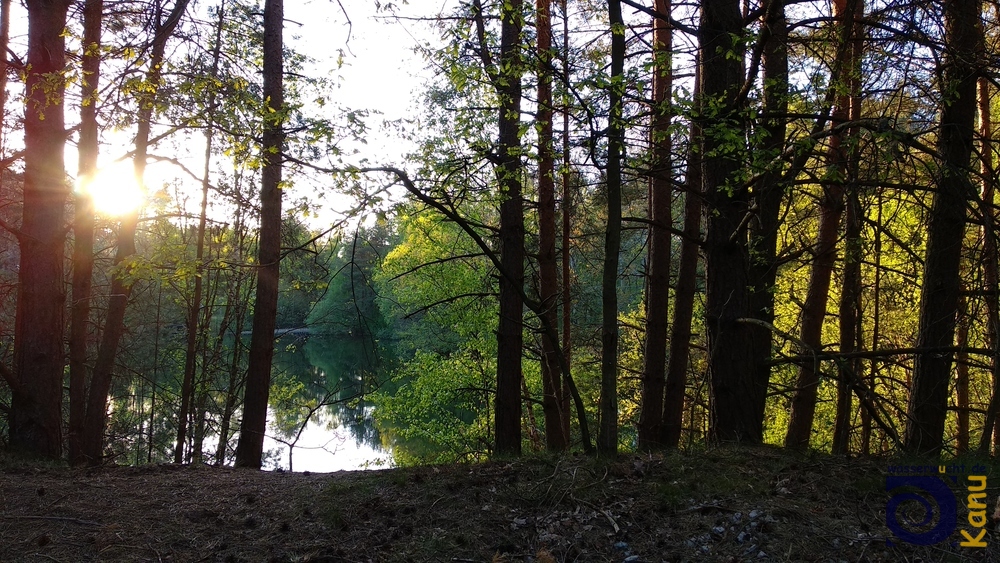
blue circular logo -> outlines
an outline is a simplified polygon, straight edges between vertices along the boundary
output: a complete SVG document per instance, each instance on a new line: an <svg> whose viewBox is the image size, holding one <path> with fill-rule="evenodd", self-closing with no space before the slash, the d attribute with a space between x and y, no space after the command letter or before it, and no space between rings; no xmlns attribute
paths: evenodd
<svg viewBox="0 0 1000 563"><path fill-rule="evenodd" d="M933 476L918 475L916 476L886 476L886 491L892 493L886 507L886 524L890 531L901 540L916 545L931 545L941 542L953 534L957 526L957 503L954 493L941 479ZM914 513L920 515L915 518L911 517Z"/></svg>

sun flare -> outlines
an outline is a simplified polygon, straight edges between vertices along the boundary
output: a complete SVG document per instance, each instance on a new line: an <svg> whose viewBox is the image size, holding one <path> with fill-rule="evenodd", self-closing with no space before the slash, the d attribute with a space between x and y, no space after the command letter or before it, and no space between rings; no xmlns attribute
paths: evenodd
<svg viewBox="0 0 1000 563"><path fill-rule="evenodd" d="M132 161L121 161L104 167L89 181L85 179L80 181L77 189L90 194L96 213L108 216L120 216L136 210L141 207L145 199L144 192L135 176Z"/></svg>

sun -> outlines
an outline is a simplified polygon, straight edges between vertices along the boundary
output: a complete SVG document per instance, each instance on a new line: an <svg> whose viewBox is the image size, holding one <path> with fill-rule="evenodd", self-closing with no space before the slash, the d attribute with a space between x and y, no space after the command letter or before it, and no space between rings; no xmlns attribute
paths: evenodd
<svg viewBox="0 0 1000 563"><path fill-rule="evenodd" d="M114 217L121 216L139 209L145 201L145 194L134 173L132 162L127 160L116 162L101 168L92 179L81 179L78 183L77 189L91 195L95 211L100 214Z"/></svg>

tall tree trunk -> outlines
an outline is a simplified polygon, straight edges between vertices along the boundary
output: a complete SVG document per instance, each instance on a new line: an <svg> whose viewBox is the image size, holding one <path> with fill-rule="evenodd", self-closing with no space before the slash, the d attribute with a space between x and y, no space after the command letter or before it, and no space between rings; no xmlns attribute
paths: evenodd
<svg viewBox="0 0 1000 563"><path fill-rule="evenodd" d="M553 141L552 70L552 45L551 0L536 0L538 72L538 108L536 116L536 126L538 130L538 159L539 283L542 314L548 318L548 326L553 327L553 333L558 325L558 306L559 292L556 250L556 228L555 175ZM558 335L545 330L541 337L543 396L543 409L545 416L545 436L547 449L554 451L565 450L568 446L568 436L564 431L564 418L568 419L569 412L564 409L562 374L558 355Z"/></svg>
<svg viewBox="0 0 1000 563"><path fill-rule="evenodd" d="M562 349L564 356L564 368L561 410L566 414L563 419L563 431L568 441L570 434L570 396L572 335L571 254L571 219L572 199L571 188L569 122L571 107L571 98L566 88L563 95L562 163L563 167L561 176L563 197L562 206L562 254L561 258L562 274ZM569 66L569 17L567 9L567 0L562 0L561 6L563 15L563 84L569 84L570 75Z"/></svg>
<svg viewBox="0 0 1000 563"><path fill-rule="evenodd" d="M858 150L853 145L848 154L845 218L843 281L839 304L839 339L841 352L853 352L860 346L862 332L861 313L862 276L861 272L862 258L861 222L862 212L858 189L860 167ZM860 358L842 360L837 365L838 377L836 410L832 448L833 454L847 454L849 450L853 401L851 390L857 386L857 379L862 371ZM855 7L853 38L849 60L852 64L848 82L848 90L851 95L849 118L854 123L858 123L862 115L862 103L860 95L864 49L864 32L860 21L863 14L863 3L859 2ZM851 138L857 138L858 131L857 126L852 126L847 134Z"/></svg>
<svg viewBox="0 0 1000 563"><path fill-rule="evenodd" d="M983 281L987 313L987 345L994 352L991 361L992 389L991 398L987 411L981 436L977 448L980 453L988 454L1000 405L1000 299L998 279L998 259L996 216L994 205L996 186L993 132L991 110L991 91L989 79L982 77L979 81L979 101L981 149L981 168L983 180L981 217L983 224Z"/></svg>
<svg viewBox="0 0 1000 563"><path fill-rule="evenodd" d="M860 310L859 303L862 287L861 267L862 261L861 210L855 182L848 189L845 219L845 241L843 283L839 304L839 331L840 349L842 353L851 353L857 349L858 337L860 326ZM852 408L853 402L851 391L857 378L860 374L860 359L842 359L837 366L838 372L837 399L832 450L833 454L845 454L849 453ZM858 168L853 167L855 177Z"/></svg>
<svg viewBox="0 0 1000 563"><path fill-rule="evenodd" d="M744 81L743 63L745 48L740 38L745 33L739 0L721 0L703 3L698 34L701 58L703 98L718 110L701 117L704 142L703 172L705 195L709 208L706 242L707 272L706 319L708 341L710 384L710 441L760 443L763 438L763 420L767 383L745 368L756 358L751 325L741 322L750 316L749 248L744 218L749 206L748 188L738 184L737 174L745 151L742 140L743 127L735 98Z"/></svg>
<svg viewBox="0 0 1000 563"><path fill-rule="evenodd" d="M175 445L174 462L180 464L183 460L183 454L196 365L197 349L197 337L200 331L209 328L198 324L202 305L204 244L207 220L207 210L210 182L211 160L213 146L216 97L216 89L211 89L208 97L205 136L204 167L202 177L202 196L196 238L196 246L195 275L193 292L188 309L184 375L182 382L182 403L178 418L177 440ZM211 78L217 78L221 51L223 26L225 18L225 0L218 5L218 17L212 63Z"/></svg>
<svg viewBox="0 0 1000 563"><path fill-rule="evenodd" d="M766 325L755 324L748 327L753 334L755 358L750 366L755 381L768 381L770 372L773 336L767 325L773 325L775 314L776 256L781 205L787 185L784 181L784 159L780 158L785 147L788 109L788 32L785 11L785 0L769 0L764 16L762 33L767 33L762 52L763 111L766 117L763 126L764 138L755 153L762 156L764 169L754 186L754 204L757 210L749 225L752 249L749 279L753 285L750 297L750 310L753 318L764 322Z"/></svg>
<svg viewBox="0 0 1000 563"><path fill-rule="evenodd" d="M800 353L809 354L822 348L822 330L826 315L830 284L837 256L836 245L839 235L840 222L844 207L844 190L848 176L848 152L845 144L848 128L842 126L849 121L851 101L857 94L849 89L860 84L849 79L856 65L852 61L861 54L853 52L854 41L852 37L860 2L849 4L849 0L835 0L833 4L833 17L840 21L840 40L848 51L845 65L832 70L831 82L839 91L831 118L831 133L826 177L831 181L822 184L823 194L820 200L820 218L815 253L805 302L802 308L800 340L806 346ZM792 398L790 420L785 439L786 448L803 449L808 447L814 418L819 382L818 365L814 362L804 362L799 367L795 393Z"/></svg>
<svg viewBox="0 0 1000 563"><path fill-rule="evenodd" d="M72 465L85 464L82 443L86 415L87 363L90 322L94 245L94 211L89 186L96 174L99 151L97 112L97 96L100 73L100 53L103 7L103 0L87 0L84 6L83 17L84 34L83 39L80 122L80 136L78 146L78 180L80 184L75 196L73 233L74 237L71 312L69 348L69 378L70 406L68 432L69 460Z"/></svg>
<svg viewBox="0 0 1000 563"><path fill-rule="evenodd" d="M116 272L112 279L107 316L89 388L82 443L82 454L88 464L101 464L103 452L103 435L107 420L107 403L120 341L124 330L125 311L131 295L132 285L126 272ZM138 97L138 122L134 155L134 175L139 184L143 184L155 100L161 80L166 44L183 15L190 0L178 0L165 20L156 22L146 79L147 86ZM120 222L116 255L114 261L116 268L122 267L126 260L135 254L135 235L140 209L127 212Z"/></svg>
<svg viewBox="0 0 1000 563"><path fill-rule="evenodd" d="M702 210L702 132L699 123L693 120L690 126L690 146L687 163L683 234L681 246L670 337L669 359L666 374L664 408L661 443L668 448L678 447L682 431L684 404L691 339L695 295L697 291L697 268L700 250ZM700 73L696 72L694 91L696 108L700 106Z"/></svg>
<svg viewBox="0 0 1000 563"><path fill-rule="evenodd" d="M908 452L937 456L941 450L947 407L952 358L951 352L941 352L940 348L950 348L953 343L959 288L959 268L966 221L966 204L972 189L968 170L972 149L976 110L976 92L982 36L979 14L981 2L970 0L944 3L945 37L941 91L943 98L937 147L940 169L936 175L936 188L930 213L920 304L918 347L925 350L916 355L904 444Z"/></svg>
<svg viewBox="0 0 1000 563"><path fill-rule="evenodd" d="M963 349L969 345L969 338L970 320L968 316L968 301L963 295L959 301L956 340L956 346L959 350L956 357L956 380L955 385L956 413L957 417L955 450L957 455L963 455L969 451L970 438L969 425L969 375L968 352Z"/></svg>
<svg viewBox="0 0 1000 563"><path fill-rule="evenodd" d="M497 386L495 410L495 452L504 455L521 455L521 419L520 384L522 376L524 256L524 217L522 195L520 155L521 150L520 127L520 110L522 93L520 53L523 1L512 0L501 5L501 39L499 63L496 72L497 79L494 84L500 101L498 121L499 135L498 140L499 164L496 168L501 199L500 208L500 221L501 265L506 273L500 277L499 290L500 319L498 329Z"/></svg>
<svg viewBox="0 0 1000 563"><path fill-rule="evenodd" d="M645 345L641 397L641 410L638 428L638 448L645 450L661 447L667 346L669 285L671 257L672 151L670 128L672 112L672 32L668 22L658 18L653 18L653 114L651 126L652 163L649 191L649 218L652 224L649 229ZM655 0L654 9L663 14L671 14L671 0Z"/></svg>
<svg viewBox="0 0 1000 563"><path fill-rule="evenodd" d="M624 133L623 114L625 39L620 0L610 0L608 4L611 33L611 47L608 132L608 158L606 176L607 222L606 226L602 286L602 343L600 413L601 417L597 445L598 453L608 456L616 456L618 445L618 397L617 390L619 333L618 328L618 309L617 286L620 248L621 244L621 213L622 165Z"/></svg>
<svg viewBox="0 0 1000 563"><path fill-rule="evenodd" d="M227 301L235 306L232 332L233 338L233 347L232 356L229 362L229 372L228 383L225 389L225 400L214 465L222 466L226 461L231 430L232 419L240 400L244 383L244 372L242 368L242 359L245 348L239 336L246 324L246 318L249 313L250 296L245 285L246 278L237 272L235 281L230 280L226 287L227 293ZM236 261L242 261L244 256L245 230L243 210L237 210L233 228L235 243Z"/></svg>
<svg viewBox="0 0 1000 563"><path fill-rule="evenodd" d="M66 239L64 208L70 192L66 178L63 153L65 142L64 111L63 100L65 88L61 73L65 67L65 47L64 34L69 3L65 0L32 0L28 2L28 42L24 126L24 143L25 149L22 221L20 234L19 286L15 326L14 371L9 429L10 443L14 448L51 458L59 458L62 450L62 418L63 372L65 361L63 345L65 299L64 276L64 250Z"/></svg>
<svg viewBox="0 0 1000 563"><path fill-rule="evenodd" d="M241 372L240 363L242 347L237 340L234 344L233 356L229 368L229 376L223 412L220 422L219 438L215 458L215 465L221 466L225 463L229 440L231 420L236 407L239 395L240 379ZM233 332L239 333L238 327L242 326L242 314L238 314L235 325L237 329ZM239 281L234 295L240 295Z"/></svg>
<svg viewBox="0 0 1000 563"><path fill-rule="evenodd" d="M277 309L281 232L281 203L282 154L284 146L283 115L283 0L266 0L264 8L263 85L263 98L265 102L263 143L261 148L263 165L262 173L259 252L255 301L241 432L236 451L236 467L261 468L266 424Z"/></svg>
<svg viewBox="0 0 1000 563"><path fill-rule="evenodd" d="M881 293L882 287L882 228L875 228L873 247L874 264L873 264L872 313L871 350L878 350L882 339L881 325L882 321ZM859 451L863 456L871 454L873 424L874 420L868 409L862 408L860 412L861 424L861 441ZM879 375L880 367L880 358L873 358L870 363L866 382L868 390L875 390ZM884 210L882 192L876 192L876 217L875 224L881 226L883 222ZM863 341L859 336L858 340Z"/></svg>

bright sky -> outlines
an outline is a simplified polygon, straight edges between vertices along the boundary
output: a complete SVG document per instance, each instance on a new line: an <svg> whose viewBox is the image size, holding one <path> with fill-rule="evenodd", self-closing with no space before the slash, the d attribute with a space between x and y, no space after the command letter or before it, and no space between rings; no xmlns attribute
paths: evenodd
<svg viewBox="0 0 1000 563"><path fill-rule="evenodd" d="M417 22L400 22L376 10L375 3L368 0L285 0L285 45L315 60L315 66L305 71L333 78L338 85L334 91L325 93L328 98L346 110L367 110L372 113L366 120L369 132L365 143L341 147L348 150L357 149L361 153L346 158L345 163L354 163L364 158L373 164L401 165L412 146L398 137L385 123L414 115L421 85L428 75L423 62L414 52L418 37L428 37L428 25ZM104 202L103 210L121 211L122 202L135 198L127 195L127 166L114 166L113 160L131 149L131 136L135 132L130 130L118 135L105 133L104 138L115 145L102 148L100 167L116 169L100 185L107 188L108 193L94 195ZM180 177L190 195L189 206L196 206L201 188L195 180L166 164L149 163L145 180L150 190L154 191L173 178ZM312 222L313 228L324 229L341 218L340 212L354 207L355 202L326 191L324 199L325 207ZM421 0L421 7L402 6L408 14L433 15L442 10L448 1L431 3ZM183 159L190 170L200 172L202 149L192 146L189 156L173 155ZM12 46L24 42L24 16L14 18ZM76 147L68 143L66 157L67 173L74 174L76 167ZM292 192L287 200L310 195L316 184L302 181L302 191ZM75 122L75 107L67 107L67 123ZM201 135L194 135L191 141L200 145ZM343 66L338 69L337 62L342 55ZM162 153L169 149L161 148L152 151Z"/></svg>

